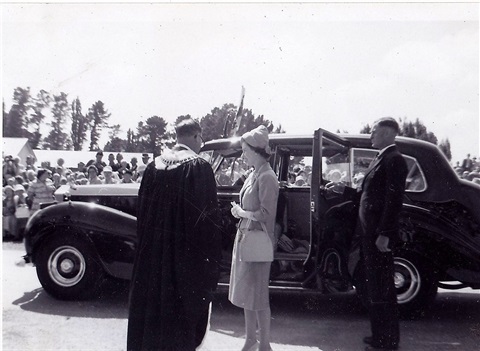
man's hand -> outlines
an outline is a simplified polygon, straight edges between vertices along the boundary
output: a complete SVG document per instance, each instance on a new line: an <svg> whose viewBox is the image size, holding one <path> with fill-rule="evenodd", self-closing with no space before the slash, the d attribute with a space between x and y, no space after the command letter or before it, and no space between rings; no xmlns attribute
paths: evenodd
<svg viewBox="0 0 480 351"><path fill-rule="evenodd" d="M387 236L379 235L377 238L375 243L379 251L384 252L389 252L392 250L388 248L389 240L389 239Z"/></svg>
<svg viewBox="0 0 480 351"><path fill-rule="evenodd" d="M340 194L344 194L343 193L345 189L345 184L342 182L330 182L325 185L325 188L327 192L327 194L331 194L332 192Z"/></svg>

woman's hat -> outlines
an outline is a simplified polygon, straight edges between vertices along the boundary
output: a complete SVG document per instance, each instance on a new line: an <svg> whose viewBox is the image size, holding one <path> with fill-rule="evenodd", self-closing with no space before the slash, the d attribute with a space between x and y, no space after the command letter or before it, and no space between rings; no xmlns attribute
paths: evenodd
<svg viewBox="0 0 480 351"><path fill-rule="evenodd" d="M24 186L20 184L16 184L13 189L15 190L13 191L20 191L25 192L25 190Z"/></svg>
<svg viewBox="0 0 480 351"><path fill-rule="evenodd" d="M264 149L268 154L271 154L271 150L269 145L268 130L264 125L261 125L256 128L250 131L243 134L242 138L246 143L252 147L260 149Z"/></svg>

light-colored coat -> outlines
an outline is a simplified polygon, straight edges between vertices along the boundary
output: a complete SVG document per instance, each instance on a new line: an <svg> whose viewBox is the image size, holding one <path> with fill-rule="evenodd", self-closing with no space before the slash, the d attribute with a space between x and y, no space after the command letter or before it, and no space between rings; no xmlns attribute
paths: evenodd
<svg viewBox="0 0 480 351"><path fill-rule="evenodd" d="M269 308L269 279L271 262L248 262L240 261L238 256L239 230L236 237L232 255L232 263L230 280L229 299L236 306L249 310L263 310ZM251 222L250 229L262 229L260 221L264 223L269 235L273 240L274 234L276 211L279 189L277 178L275 174L267 162L255 172L251 173L245 182L240 193L240 205L244 210L252 212L255 220ZM239 223L239 228L246 228L248 220L243 218Z"/></svg>
<svg viewBox="0 0 480 351"><path fill-rule="evenodd" d="M253 212L255 220L250 224L250 229L262 229L260 222L264 223L267 229L268 233L272 236L274 232L277 203L279 191L278 178L267 162L259 170L251 173L245 182L240 192L240 205L244 210ZM242 218L239 224L239 228L246 228L248 219Z"/></svg>

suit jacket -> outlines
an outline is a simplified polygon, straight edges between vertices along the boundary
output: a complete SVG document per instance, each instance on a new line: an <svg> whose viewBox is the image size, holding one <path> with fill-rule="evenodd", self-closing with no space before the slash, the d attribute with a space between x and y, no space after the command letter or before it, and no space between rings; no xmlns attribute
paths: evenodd
<svg viewBox="0 0 480 351"><path fill-rule="evenodd" d="M404 190L408 170L407 164L395 145L387 149L371 164L364 177L361 188L358 194L360 200L359 216L366 235L375 237L382 235L396 240L398 234L399 218L399 214L402 208Z"/></svg>

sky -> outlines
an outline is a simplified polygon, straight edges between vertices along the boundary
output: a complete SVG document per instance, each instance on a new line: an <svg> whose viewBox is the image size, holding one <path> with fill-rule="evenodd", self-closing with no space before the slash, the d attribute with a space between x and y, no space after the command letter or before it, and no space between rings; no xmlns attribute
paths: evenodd
<svg viewBox="0 0 480 351"><path fill-rule="evenodd" d="M440 140L449 138L453 162L462 160L468 153L480 157L479 87L479 4L415 3L190 3L136 4L130 3L50 4L18 3L1 5L1 81L2 97L8 111L12 103L13 90L17 87L29 87L34 95L43 89L53 94L67 93L70 101L79 96L84 114L95 101L101 100L111 114L109 124L120 124L124 139L129 128L135 129L139 121L157 114L171 124L178 116L188 114L198 119L226 103L239 104L241 87L246 87L244 106L293 134L308 134L320 127L334 132L340 130L353 134L380 117L389 116L414 122L418 117Z"/></svg>

